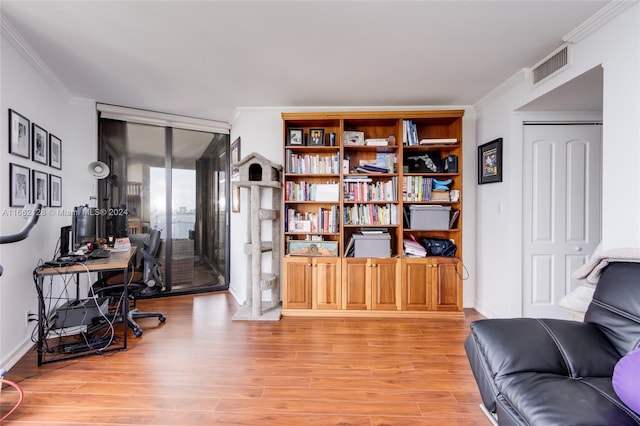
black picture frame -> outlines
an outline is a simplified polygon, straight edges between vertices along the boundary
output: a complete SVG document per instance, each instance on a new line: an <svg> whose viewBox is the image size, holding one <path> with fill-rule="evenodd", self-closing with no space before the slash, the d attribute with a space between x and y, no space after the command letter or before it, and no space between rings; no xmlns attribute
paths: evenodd
<svg viewBox="0 0 640 426"><path fill-rule="evenodd" d="M49 203L50 207L62 207L62 178L56 175L50 174L49 177Z"/></svg>
<svg viewBox="0 0 640 426"><path fill-rule="evenodd" d="M14 110L9 109L9 153L29 159L30 157L30 120L25 117Z"/></svg>
<svg viewBox="0 0 640 426"><path fill-rule="evenodd" d="M239 162L241 158L240 147L241 140L239 136L230 146L230 164L232 165L231 172L231 177L234 178L239 176L239 170L237 167L233 167L233 164Z"/></svg>
<svg viewBox="0 0 640 426"><path fill-rule="evenodd" d="M503 138L497 138L478 147L478 184L485 184L489 183L502 182L503 176Z"/></svg>
<svg viewBox="0 0 640 426"><path fill-rule="evenodd" d="M56 136L50 133L49 134L49 165L54 168L61 170L62 168L62 141Z"/></svg>
<svg viewBox="0 0 640 426"><path fill-rule="evenodd" d="M324 129L322 128L310 128L309 131L308 141L307 145L312 146L324 146Z"/></svg>
<svg viewBox="0 0 640 426"><path fill-rule="evenodd" d="M304 146L304 130L301 128L289 128L287 134L287 145L292 146Z"/></svg>
<svg viewBox="0 0 640 426"><path fill-rule="evenodd" d="M44 207L48 205L47 201L48 199L49 188L48 181L48 174L38 170L33 169L32 172L32 199L34 203L40 203Z"/></svg>
<svg viewBox="0 0 640 426"><path fill-rule="evenodd" d="M30 183L31 170L28 168L14 163L10 163L10 207L23 207L28 204L29 204L31 188Z"/></svg>
<svg viewBox="0 0 640 426"><path fill-rule="evenodd" d="M31 141L32 147L32 160L39 163L47 165L48 163L48 152L49 148L48 133L46 130L39 126L35 123L32 123Z"/></svg>

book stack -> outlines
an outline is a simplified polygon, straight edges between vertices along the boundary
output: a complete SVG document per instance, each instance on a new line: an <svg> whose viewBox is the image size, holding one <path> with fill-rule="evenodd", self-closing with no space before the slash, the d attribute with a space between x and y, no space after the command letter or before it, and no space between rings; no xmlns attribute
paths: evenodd
<svg viewBox="0 0 640 426"><path fill-rule="evenodd" d="M405 256L410 257L426 257L427 253L426 249L419 243L413 239L409 238L405 238L403 241Z"/></svg>
<svg viewBox="0 0 640 426"><path fill-rule="evenodd" d="M430 194L430 201L450 201L450 196L449 191L443 190L432 190Z"/></svg>
<svg viewBox="0 0 640 426"><path fill-rule="evenodd" d="M385 138L371 138L369 139L365 139L365 145L370 146L388 146L388 140Z"/></svg>

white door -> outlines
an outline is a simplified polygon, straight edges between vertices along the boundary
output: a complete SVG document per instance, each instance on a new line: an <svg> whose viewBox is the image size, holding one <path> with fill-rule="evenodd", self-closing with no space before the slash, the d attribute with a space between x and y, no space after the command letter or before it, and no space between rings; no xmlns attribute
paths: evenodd
<svg viewBox="0 0 640 426"><path fill-rule="evenodd" d="M523 200L524 204L523 231L523 316L553 318L570 318L569 314L557 305L561 298L575 288L570 278L572 272L584 263L600 242L601 234L601 124L526 124L524 128L524 187Z"/></svg>

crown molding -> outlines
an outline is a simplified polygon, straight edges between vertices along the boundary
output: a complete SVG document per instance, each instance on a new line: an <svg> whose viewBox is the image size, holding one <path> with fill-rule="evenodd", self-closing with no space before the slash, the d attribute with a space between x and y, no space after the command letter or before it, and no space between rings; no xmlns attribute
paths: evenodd
<svg viewBox="0 0 640 426"><path fill-rule="evenodd" d="M33 67L67 102L71 103L75 98L64 84L58 78L29 44L9 22L5 16L0 13L0 33L16 50L22 56L28 61Z"/></svg>
<svg viewBox="0 0 640 426"><path fill-rule="evenodd" d="M384 111L418 111L441 110L465 110L465 116L470 115L475 116L474 105L456 105L436 106L432 105L428 106L390 106L386 106L309 106L299 107L287 106L277 107L273 106L267 107L237 107L232 115L230 122L232 123L243 113L249 113L253 112L262 113L275 113L279 114L285 112L335 112Z"/></svg>
<svg viewBox="0 0 640 426"><path fill-rule="evenodd" d="M505 94L520 84L526 81L527 75L531 70L527 68L523 68L490 92L478 101L474 106L475 112L478 113L484 109L488 103Z"/></svg>
<svg viewBox="0 0 640 426"><path fill-rule="evenodd" d="M569 43L578 43L591 34L632 6L639 2L636 0L613 0L573 30L563 37L563 41Z"/></svg>

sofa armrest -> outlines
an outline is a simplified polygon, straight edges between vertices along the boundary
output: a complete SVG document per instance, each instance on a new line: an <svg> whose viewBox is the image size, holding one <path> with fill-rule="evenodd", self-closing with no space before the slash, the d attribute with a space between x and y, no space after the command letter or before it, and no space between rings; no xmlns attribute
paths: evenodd
<svg viewBox="0 0 640 426"><path fill-rule="evenodd" d="M596 377L612 376L614 367L620 356L602 332L594 325L573 321L548 319L514 318L512 319L494 319L474 321L471 325L471 334L469 338L483 360L485 371L494 380L507 375L522 372L532 372L556 374L574 378L587 376Z"/></svg>

